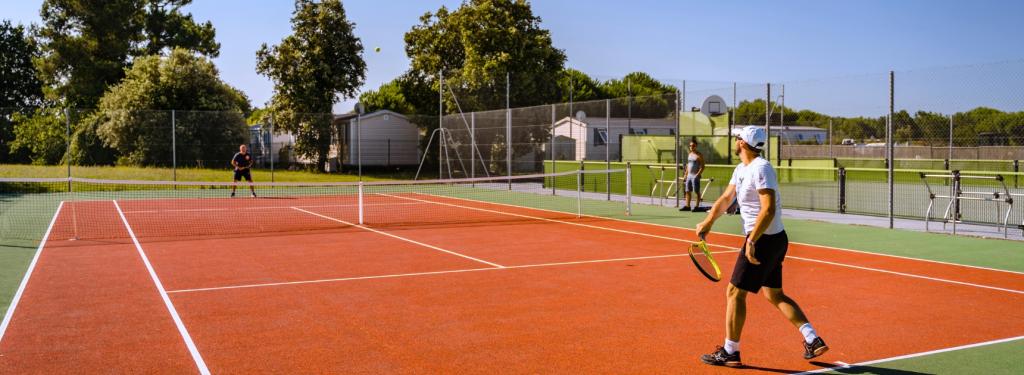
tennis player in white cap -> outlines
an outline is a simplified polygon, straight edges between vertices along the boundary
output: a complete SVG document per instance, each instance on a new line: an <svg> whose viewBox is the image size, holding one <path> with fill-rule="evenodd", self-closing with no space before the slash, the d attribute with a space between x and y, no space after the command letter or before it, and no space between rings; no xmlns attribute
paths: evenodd
<svg viewBox="0 0 1024 375"><path fill-rule="evenodd" d="M826 352L829 348L818 335L797 303L782 291L782 266L788 247L788 238L783 226L777 174L768 161L760 155L767 142L766 130L758 126L748 126L732 130L736 138L734 153L742 160L737 166L725 191L716 201L705 219L695 227L699 235L703 236L708 233L716 220L723 214L734 199L738 200L740 212L746 237L727 287L726 336L724 346L716 348L715 352L701 356L702 362L712 365L736 367L741 366L739 342L746 315L746 297L748 293L757 293L764 289L764 297L774 306L796 327L803 336L804 358L809 360Z"/></svg>

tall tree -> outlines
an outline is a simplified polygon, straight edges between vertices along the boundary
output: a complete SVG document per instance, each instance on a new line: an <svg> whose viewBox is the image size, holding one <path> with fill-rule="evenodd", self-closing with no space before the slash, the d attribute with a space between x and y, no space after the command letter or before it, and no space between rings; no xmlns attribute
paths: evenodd
<svg viewBox="0 0 1024 375"><path fill-rule="evenodd" d="M561 93L560 101L563 102L573 101L578 102L603 99L610 98L606 92L603 84L585 73L575 69L567 68L559 76L558 80L559 90Z"/></svg>
<svg viewBox="0 0 1024 375"><path fill-rule="evenodd" d="M631 116L635 118L663 118L674 112L675 106L675 95L678 90L674 86L665 84L642 72L633 72L626 75L620 80L610 80L602 84L603 91L611 98L621 98L613 108L611 116L618 117Z"/></svg>
<svg viewBox="0 0 1024 375"><path fill-rule="evenodd" d="M10 21L4 20L0 25L0 56L0 163L12 161L17 162L27 160L10 154L10 144L15 138L13 117L15 113L31 114L31 107L39 106L42 102L42 84L37 77L37 73L32 61L37 53L37 48L28 36L23 25L13 26Z"/></svg>
<svg viewBox="0 0 1024 375"><path fill-rule="evenodd" d="M40 13L43 25L39 32L42 56L36 63L48 88L47 96L51 99L71 107L94 108L107 87L120 81L133 58L180 47L210 56L218 55L219 46L214 40L214 30L210 23L196 24L189 15L181 13L180 9L192 0L44 0Z"/></svg>
<svg viewBox="0 0 1024 375"><path fill-rule="evenodd" d="M269 48L265 43L257 53L257 71L274 80L274 93L271 105L276 129L292 132L296 137L296 150L299 154L317 161L318 168L325 167L334 132L332 106L342 98L354 98L365 77L366 65L362 57L363 47L361 41L354 34L354 23L348 21L344 8L339 0L326 0L319 2L308 0L296 0L292 19L293 33L285 38L277 45Z"/></svg>
<svg viewBox="0 0 1024 375"><path fill-rule="evenodd" d="M104 162L95 151L97 145L89 143L93 131L102 144L112 150L118 164L141 165L171 165L171 109L187 108L191 111L176 111L174 134L179 165L209 165L209 160L226 160L235 149L249 137L245 119L251 108L244 94L223 82L212 62L183 49L175 49L166 57L155 55L137 59L122 82L112 87L100 100L99 109L90 115L76 131L75 142L83 142L72 146L72 153L78 163L91 163ZM95 152L84 152L91 148Z"/></svg>
<svg viewBox="0 0 1024 375"><path fill-rule="evenodd" d="M533 14L530 4L523 0L468 0L453 12L444 7L433 13L426 13L420 19L421 23L405 34L406 52L412 61L412 70L425 77L430 77L436 93L436 79L439 72L443 71L446 82L458 95L463 111L505 108L505 82L507 73L512 83L510 88L509 99L511 106L516 107L551 103L561 98L557 83L566 58L564 52L553 47L550 32L541 27L541 19Z"/></svg>
<svg viewBox="0 0 1024 375"><path fill-rule="evenodd" d="M423 78L436 94L439 87L439 74L443 74L446 89L444 97L446 112L453 113L460 109L465 112L504 108L507 100L512 108L556 102L561 98L558 82L566 58L564 52L553 46L550 32L541 27L541 18L533 14L530 4L524 0L466 0L453 12L443 6L435 12L421 15L420 23L405 34L406 53L411 60L411 75ZM492 162L498 172L505 168L506 144L522 145L512 150L514 159L536 150L532 145L545 143L550 134L544 127L530 127L513 133L511 142L505 139L505 132L492 132L477 138L478 143L497 145L481 149L482 157ZM520 118L516 120L529 123L542 123L550 120L548 114L534 119ZM428 134L437 124L427 123ZM506 95L506 77L511 83ZM435 98L432 107L438 106ZM525 117L530 113L519 113ZM422 114L430 109L423 108Z"/></svg>

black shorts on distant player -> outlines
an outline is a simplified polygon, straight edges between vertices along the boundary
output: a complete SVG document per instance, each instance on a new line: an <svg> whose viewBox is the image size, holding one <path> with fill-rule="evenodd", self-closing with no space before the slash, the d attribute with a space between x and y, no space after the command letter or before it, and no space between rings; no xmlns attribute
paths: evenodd
<svg viewBox="0 0 1024 375"><path fill-rule="evenodd" d="M234 173L233 181L237 182L243 179L243 177L246 181L251 182L253 181L251 175L251 173L249 169L243 169L241 170L235 170Z"/></svg>

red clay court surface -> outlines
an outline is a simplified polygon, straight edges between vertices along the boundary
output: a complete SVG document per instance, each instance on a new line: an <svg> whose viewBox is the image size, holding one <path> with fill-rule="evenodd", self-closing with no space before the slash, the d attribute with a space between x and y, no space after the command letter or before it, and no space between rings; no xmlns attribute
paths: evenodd
<svg viewBox="0 0 1024 375"><path fill-rule="evenodd" d="M409 217L460 214L465 224L352 226L356 216L353 205L320 206L300 200L249 199L204 201L203 207L225 208L198 214L158 200L77 202L75 209L89 211L89 220L80 220L61 207L0 342L0 373L199 373L396 373L720 373L737 371L703 365L697 359L723 341L724 283L708 283L691 265L684 248L695 236L690 230L591 217L576 219L560 213L452 198L414 194L379 198L406 203L394 214ZM759 296L750 296L742 353L748 372L798 372L1015 337L1024 334L1024 275L791 243L784 274L787 291L799 301L832 349L813 364L803 360L800 333ZM269 234L170 238L169 226L216 227L232 222L240 210L253 208L271 211L281 222L312 225L307 232L285 231ZM719 234L710 238L726 273L731 271L741 237ZM72 241L68 238L92 232L105 235ZM133 243L119 209L138 239Z"/></svg>

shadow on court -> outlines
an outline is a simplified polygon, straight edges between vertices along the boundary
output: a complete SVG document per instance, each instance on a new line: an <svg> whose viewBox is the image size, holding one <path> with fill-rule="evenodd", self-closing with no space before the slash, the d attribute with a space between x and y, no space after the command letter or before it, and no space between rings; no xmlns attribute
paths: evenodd
<svg viewBox="0 0 1024 375"><path fill-rule="evenodd" d="M866 374L889 375L930 375L930 373L925 373L913 371L870 366L857 366L856 365L846 368L835 368L830 371L842 374ZM835 364L829 363L812 361L811 364L825 368L830 368L835 367Z"/></svg>
<svg viewBox="0 0 1024 375"><path fill-rule="evenodd" d="M793 370L773 368L764 367L747 365L743 365L738 367L735 367L735 369L742 370L751 370L767 372L786 374L790 374L803 372L803 370Z"/></svg>

